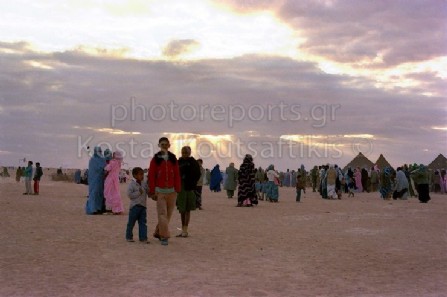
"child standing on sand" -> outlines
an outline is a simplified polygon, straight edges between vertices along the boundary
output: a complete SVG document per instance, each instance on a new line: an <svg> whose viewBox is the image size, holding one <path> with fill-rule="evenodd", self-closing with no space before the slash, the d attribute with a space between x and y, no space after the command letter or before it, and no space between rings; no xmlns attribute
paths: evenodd
<svg viewBox="0 0 447 297"><path fill-rule="evenodd" d="M136 222L138 221L139 231L139 241L143 243L149 243L147 236L147 216L146 203L148 191L148 186L147 182L143 182L144 178L144 173L143 169L139 167L135 167L132 171L133 178L130 183L128 187L127 194L130 200L130 207L126 232L126 240L129 242L134 242L133 237L133 232L132 232Z"/></svg>

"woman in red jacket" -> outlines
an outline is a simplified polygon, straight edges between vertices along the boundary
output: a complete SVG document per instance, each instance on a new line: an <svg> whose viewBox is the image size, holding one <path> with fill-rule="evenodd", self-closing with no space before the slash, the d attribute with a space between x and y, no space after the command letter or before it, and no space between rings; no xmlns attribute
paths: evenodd
<svg viewBox="0 0 447 297"><path fill-rule="evenodd" d="M162 245L168 245L168 238L170 238L169 223L176 204L177 193L181 191L181 181L179 171L179 166L178 161L175 155L169 151L170 145L169 140L165 137L159 138L160 151L156 154L155 154L150 163L148 177L149 195L153 200L157 201L158 224L153 235L156 238L160 239Z"/></svg>

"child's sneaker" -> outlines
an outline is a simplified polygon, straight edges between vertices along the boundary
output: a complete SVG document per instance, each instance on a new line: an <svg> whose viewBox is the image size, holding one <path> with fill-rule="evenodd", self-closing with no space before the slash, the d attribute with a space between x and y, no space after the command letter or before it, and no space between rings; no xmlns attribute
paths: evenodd
<svg viewBox="0 0 447 297"><path fill-rule="evenodd" d="M128 243L129 242L134 242L134 240L132 239L126 239Z"/></svg>
<svg viewBox="0 0 447 297"><path fill-rule="evenodd" d="M161 245L167 246L168 244L168 239L166 238L162 238L161 241Z"/></svg>

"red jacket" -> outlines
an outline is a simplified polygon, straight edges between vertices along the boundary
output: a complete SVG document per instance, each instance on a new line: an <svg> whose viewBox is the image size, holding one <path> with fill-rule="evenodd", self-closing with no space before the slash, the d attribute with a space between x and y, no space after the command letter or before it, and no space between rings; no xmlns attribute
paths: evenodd
<svg viewBox="0 0 447 297"><path fill-rule="evenodd" d="M164 160L160 151L159 153L155 154L150 163L148 177L149 194L155 194L155 187L164 188L173 188L177 193L181 191L181 180L179 170L179 166L178 161L175 155L168 151L168 160Z"/></svg>

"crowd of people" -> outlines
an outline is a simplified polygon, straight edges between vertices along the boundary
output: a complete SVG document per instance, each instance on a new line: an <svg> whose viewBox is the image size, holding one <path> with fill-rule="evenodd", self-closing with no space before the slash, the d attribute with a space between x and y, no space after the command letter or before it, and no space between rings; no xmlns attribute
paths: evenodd
<svg viewBox="0 0 447 297"><path fill-rule="evenodd" d="M252 207L258 205L259 201L267 201L271 203L279 203L279 187L294 187L296 191L296 202L301 202L302 193L306 194L306 188L311 187L313 192L318 192L323 199L341 200L344 193L353 198L357 193L368 192L376 192L383 200L417 197L421 203L427 203L430 199L430 191L447 194L447 180L445 168L433 171L421 164L404 165L395 169L390 167L380 168L376 165L370 168L349 167L342 170L339 166L330 164L315 166L308 172L303 164L296 170L281 172L275 169L274 163L264 169L260 166L256 169L252 155L246 154L238 169L232 161L223 172L217 163L212 170L204 169L202 160L193 158L190 146L182 146L180 159L169 150L170 145L169 138L161 137L158 144L160 150L151 158L148 170L136 166L132 171L132 178L127 188L127 195L130 201L125 237L128 242L134 242L133 233L134 226L138 222L138 237L140 242L149 243L147 227L147 197L156 201L157 223L152 236L158 239L162 245L168 245L170 236L169 225L175 206L180 214L182 229L176 237L185 238L189 236L189 227L192 211L202 208L202 190L204 185L208 185L211 192L219 192L225 189L228 200L237 197L237 207ZM91 215L109 214L120 215L124 213L123 201L120 192L120 184L123 180L122 172L123 156L120 151L111 152L108 148L103 153L101 147L95 147L87 169L82 177L79 169L75 174L75 182L88 184L88 195L85 207L85 213ZM18 182L23 175L25 182L25 195L39 195L39 182L44 172L37 162L35 168L30 160L27 167L18 169L16 175ZM34 193L31 187L31 180L34 180Z"/></svg>
<svg viewBox="0 0 447 297"><path fill-rule="evenodd" d="M25 191L22 195L39 195L40 189L40 182L43 175L43 170L38 161L35 167L33 165L33 161L28 161L27 166L25 167L17 167L16 174L15 178L18 183L23 178L25 182ZM3 176L9 176L7 170L3 172ZM33 185L31 184L33 180Z"/></svg>
<svg viewBox="0 0 447 297"><path fill-rule="evenodd" d="M447 178L445 169L432 171L422 164L403 165L394 169L388 166L380 170L377 164L370 168L360 167L353 168L349 167L343 170L338 166L329 164L313 167L308 173L303 165L296 170L282 172L276 171L273 164L264 169L261 167L255 168L251 156L246 155L239 170L235 169L233 162L225 170L221 172L218 164L214 167L209 176L211 191L220 191L220 184L222 183L228 198L232 198L237 187L239 187L238 194L238 206L252 206L257 204L260 199L275 203L279 201L279 194L278 187L296 187L296 202L301 202L301 193L305 193L307 187L312 187L312 192L318 192L323 199L342 199L343 194L354 197L355 193L370 192L377 192L379 197L385 200L394 199L400 199L405 200L409 197L418 197L421 203L427 203L430 199L430 192L447 194Z"/></svg>

